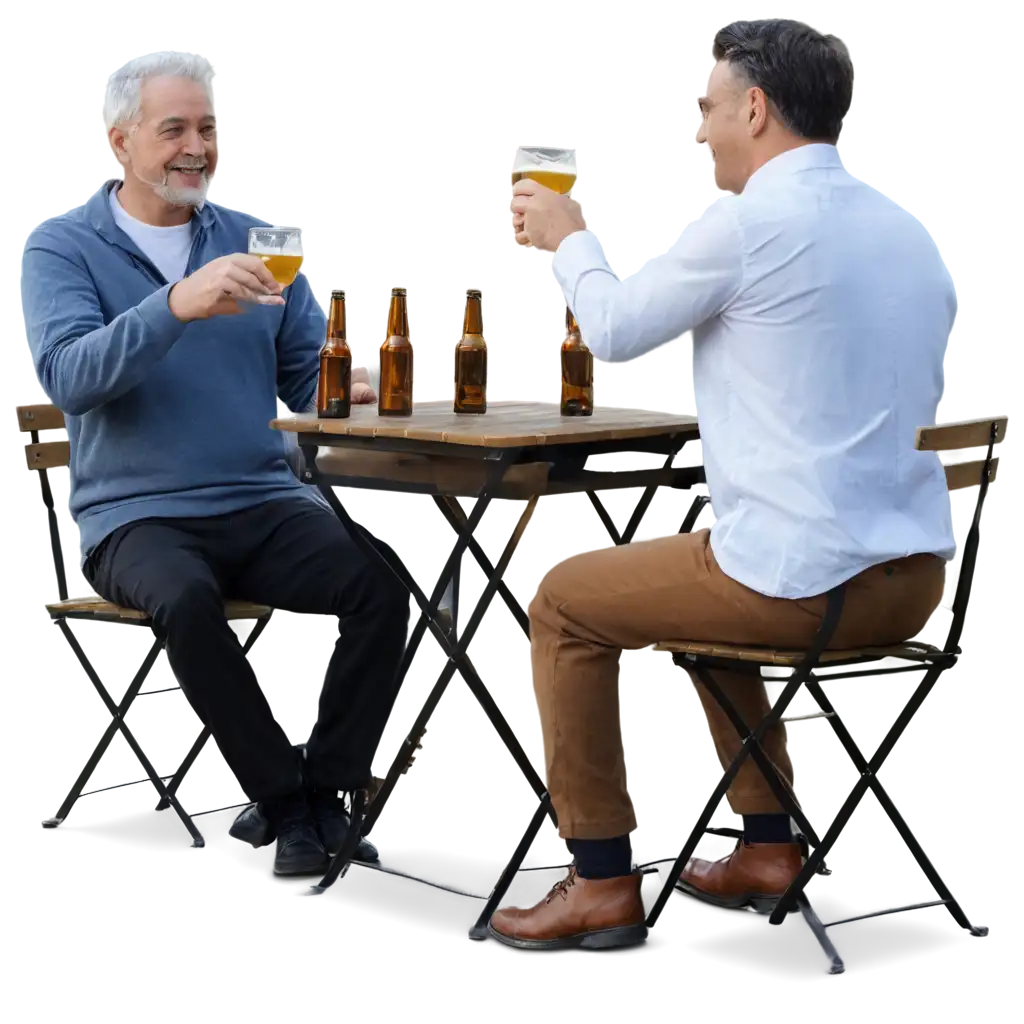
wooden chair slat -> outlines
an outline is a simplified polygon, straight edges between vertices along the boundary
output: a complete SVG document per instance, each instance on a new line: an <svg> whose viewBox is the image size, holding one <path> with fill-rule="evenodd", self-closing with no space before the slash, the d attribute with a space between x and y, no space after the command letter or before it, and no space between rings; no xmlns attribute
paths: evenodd
<svg viewBox="0 0 1024 1024"><path fill-rule="evenodd" d="M1008 418L1004 416L978 420L966 421L922 427L917 428L915 447L919 450L940 451L985 446L989 444L992 426L996 425L996 444L1004 440L1008 422Z"/></svg>
<svg viewBox="0 0 1024 1024"><path fill-rule="evenodd" d="M45 605L52 618L68 617L83 618L91 618L108 621L125 621L146 622L150 617L144 612L111 603L98 596L72 599ZM269 606L243 601L230 600L225 602L225 614L228 620L257 619L270 615L272 610Z"/></svg>
<svg viewBox="0 0 1024 1024"><path fill-rule="evenodd" d="M944 466L947 482L947 486L950 491L980 485L985 464L985 460L977 460L969 462L951 464ZM996 479L999 460L995 458L991 463L988 474L988 480L990 484Z"/></svg>
<svg viewBox="0 0 1024 1024"><path fill-rule="evenodd" d="M654 644L654 651L698 655L709 657L783 667L794 667L801 664L806 652L712 642L671 640ZM901 644L841 650L826 650L818 661L822 665L839 662L863 660L880 660L888 657L919 660L939 651L930 645L914 642Z"/></svg>
<svg viewBox="0 0 1024 1024"><path fill-rule="evenodd" d="M53 405L44 404L17 407L19 430L25 432L65 428L65 423L63 413Z"/></svg>
<svg viewBox="0 0 1024 1024"><path fill-rule="evenodd" d="M66 441L42 442L25 446L27 465L30 470L41 470L68 466L70 459L70 443Z"/></svg>

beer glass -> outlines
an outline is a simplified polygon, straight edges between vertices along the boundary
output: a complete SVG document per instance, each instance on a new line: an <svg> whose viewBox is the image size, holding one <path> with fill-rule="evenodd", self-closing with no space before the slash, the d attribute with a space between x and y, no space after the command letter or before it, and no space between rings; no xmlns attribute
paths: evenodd
<svg viewBox="0 0 1024 1024"><path fill-rule="evenodd" d="M562 196L570 196L580 172L574 145L513 145L512 150L512 166L508 174L513 184L526 178L554 191ZM525 243L513 241L513 246L521 246ZM529 249L529 242L524 245Z"/></svg>
<svg viewBox="0 0 1024 1024"><path fill-rule="evenodd" d="M560 194L569 195L577 177L575 154L575 150L535 147L521 147L517 150L512 171L512 185L524 178L531 179Z"/></svg>
<svg viewBox="0 0 1024 1024"><path fill-rule="evenodd" d="M300 228L290 227L251 227L248 236L248 249L249 253L260 257L277 282L284 288L293 283L303 260Z"/></svg>

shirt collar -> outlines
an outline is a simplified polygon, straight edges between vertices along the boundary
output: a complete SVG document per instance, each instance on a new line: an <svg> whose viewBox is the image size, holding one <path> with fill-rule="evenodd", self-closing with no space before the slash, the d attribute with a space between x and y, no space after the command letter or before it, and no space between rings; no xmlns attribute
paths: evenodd
<svg viewBox="0 0 1024 1024"><path fill-rule="evenodd" d="M742 194L745 195L762 187L766 184L811 169L842 169L843 165L836 146L825 143L811 143L783 152L762 165L748 180Z"/></svg>
<svg viewBox="0 0 1024 1024"><path fill-rule="evenodd" d="M110 192L114 186L120 184L119 180L113 179L106 182L87 202L85 208L86 219L97 232L108 241L114 244L124 245L122 240L126 237L116 223L110 205ZM201 210L196 209L190 221L198 228L209 228L214 221L215 213L210 203L206 202Z"/></svg>

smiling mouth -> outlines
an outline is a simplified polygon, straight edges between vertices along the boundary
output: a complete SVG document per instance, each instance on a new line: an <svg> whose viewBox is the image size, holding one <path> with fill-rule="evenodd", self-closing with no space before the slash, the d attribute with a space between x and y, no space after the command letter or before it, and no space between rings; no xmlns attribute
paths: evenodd
<svg viewBox="0 0 1024 1024"><path fill-rule="evenodd" d="M206 166L200 167L171 167L170 170L187 175L203 175L206 171Z"/></svg>

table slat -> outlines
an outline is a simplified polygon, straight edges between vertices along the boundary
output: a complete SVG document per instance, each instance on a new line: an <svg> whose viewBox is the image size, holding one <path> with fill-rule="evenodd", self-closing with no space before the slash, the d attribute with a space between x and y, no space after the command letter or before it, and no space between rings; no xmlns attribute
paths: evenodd
<svg viewBox="0 0 1024 1024"><path fill-rule="evenodd" d="M293 415L273 420L270 426L279 430L297 433L317 433L325 436L347 437L407 439L491 448L568 444L590 441L621 440L670 434L684 434L691 438L699 437L696 417L635 409L597 408L591 417L562 417L556 404L516 402L489 403L488 412L482 415L455 415L449 402L418 403L410 417L381 417L374 406L354 406L348 419L320 419L314 414Z"/></svg>

